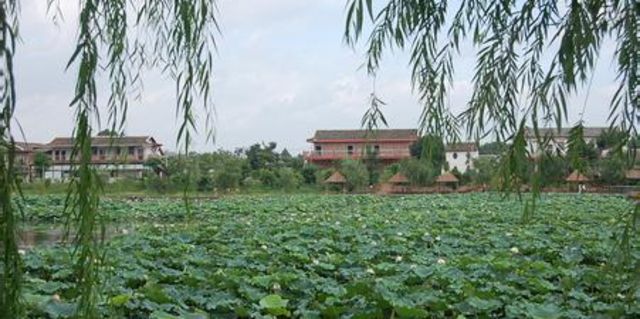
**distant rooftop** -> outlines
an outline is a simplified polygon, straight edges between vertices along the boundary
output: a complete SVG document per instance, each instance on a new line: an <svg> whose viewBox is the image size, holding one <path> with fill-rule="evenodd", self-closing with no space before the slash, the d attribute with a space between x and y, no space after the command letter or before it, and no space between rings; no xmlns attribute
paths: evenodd
<svg viewBox="0 0 640 319"><path fill-rule="evenodd" d="M383 140L389 140L410 141L417 140L418 136L418 133L416 129L383 129L374 131L360 130L317 130L312 138L308 140L309 142L343 140L364 140L368 139Z"/></svg>
<svg viewBox="0 0 640 319"><path fill-rule="evenodd" d="M539 133L542 137L549 136L565 138L569 137L570 133L571 127L562 127L559 132L558 129L554 127L555 128L539 128ZM585 138L595 138L601 135L601 133L609 129L608 127L584 127L583 131ZM526 132L526 137L535 137L534 129L531 127L527 127Z"/></svg>
<svg viewBox="0 0 640 319"><path fill-rule="evenodd" d="M107 136L97 136L92 138L92 146L135 146L143 144L152 144L160 146L162 144L158 144L153 137L149 136L130 136L116 137L112 138ZM74 139L69 137L55 137L51 142L46 145L52 147L56 147L73 146L74 142Z"/></svg>
<svg viewBox="0 0 640 319"><path fill-rule="evenodd" d="M450 144L446 145L445 150L446 148L446 152L473 152L478 151L478 147L476 143L470 142L466 142L462 143L458 143Z"/></svg>

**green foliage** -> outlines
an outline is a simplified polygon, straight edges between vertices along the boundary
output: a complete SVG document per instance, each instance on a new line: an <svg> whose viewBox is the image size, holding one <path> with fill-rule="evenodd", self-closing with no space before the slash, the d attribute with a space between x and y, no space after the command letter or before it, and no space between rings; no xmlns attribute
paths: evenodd
<svg viewBox="0 0 640 319"><path fill-rule="evenodd" d="M606 184L613 185L619 185L625 182L625 173L627 168L625 160L619 156L612 156L614 155L601 158L597 163L597 170L599 174L600 181Z"/></svg>
<svg viewBox="0 0 640 319"><path fill-rule="evenodd" d="M564 184L567 176L571 173L571 169L570 165L566 159L560 156L552 154L544 154L540 160L541 185L545 186L558 185Z"/></svg>
<svg viewBox="0 0 640 319"><path fill-rule="evenodd" d="M481 144L479 147L479 154L482 155L500 155L504 153L508 146L505 143L496 141L494 142L490 142L485 144Z"/></svg>
<svg viewBox="0 0 640 319"><path fill-rule="evenodd" d="M296 189L299 187L302 181L302 176L296 171L291 168L287 167L283 167L276 170L276 175L275 186L278 188L289 191Z"/></svg>
<svg viewBox="0 0 640 319"><path fill-rule="evenodd" d="M442 169L446 163L445 148L444 143L441 137L429 134L422 137L410 146L410 152L412 156L420 159L428 163L433 167L437 169Z"/></svg>
<svg viewBox="0 0 640 319"><path fill-rule="evenodd" d="M426 186L432 184L440 173L440 170L432 166L427 162L422 160L411 158L412 159L407 159L400 162L400 170L409 180L411 184L421 186Z"/></svg>
<svg viewBox="0 0 640 319"><path fill-rule="evenodd" d="M361 161L353 160L342 160L339 165L339 170L345 177L347 181L347 189L351 191L361 189L368 186L369 180L369 173L365 165Z"/></svg>
<svg viewBox="0 0 640 319"><path fill-rule="evenodd" d="M491 193L425 196L315 195L279 196L235 196L199 203L190 223L181 201L161 198L138 202L106 200L100 206L109 220L137 225L134 232L110 238L110 258L105 260L105 272L109 273L109 284L101 288L98 309L106 317L141 318L243 318L286 317L435 318L548 318L559 317L596 318L616 315L627 318L637 317L639 286L633 282L640 259L637 253L629 254L626 266L611 255L618 247L615 240L626 228L619 224L622 212L632 212L633 204L619 196L542 194L538 202L538 218L525 226L518 224L523 204L514 198ZM74 276L70 271L69 246L39 246L25 253L24 262L26 273L25 290L29 307L26 318L69 318L69 309L79 292L73 289ZM46 221L61 209L64 197L27 197L27 219ZM626 243L632 253L640 249L640 238L631 236ZM612 271L618 264L624 268L622 272Z"/></svg>
<svg viewBox="0 0 640 319"><path fill-rule="evenodd" d="M470 172L471 181L475 184L480 185L494 185L495 181L498 177L499 158L492 156L481 156L473 160L473 168Z"/></svg>
<svg viewBox="0 0 640 319"><path fill-rule="evenodd" d="M41 178L45 177L44 176L44 171L46 171L51 165L52 164L51 157L46 154L47 153L40 152L36 152L33 156L33 165L37 171L38 176Z"/></svg>

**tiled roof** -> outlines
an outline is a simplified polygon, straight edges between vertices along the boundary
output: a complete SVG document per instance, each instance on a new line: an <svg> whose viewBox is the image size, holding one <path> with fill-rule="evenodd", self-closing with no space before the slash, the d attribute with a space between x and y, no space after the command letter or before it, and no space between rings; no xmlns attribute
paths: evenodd
<svg viewBox="0 0 640 319"><path fill-rule="evenodd" d="M364 139L383 140L417 140L418 137L417 130L413 129L382 129L380 130L376 130L372 132L365 130L317 130L314 136L308 141L337 140L350 140L359 139L366 140Z"/></svg>
<svg viewBox="0 0 640 319"><path fill-rule="evenodd" d="M539 134L543 137L548 135L549 136L565 138L569 137L571 127L562 127L559 132L558 129L554 127L555 128L539 128ZM595 138L601 135L602 132L608 130L608 127L583 127L583 133L585 138ZM526 130L526 136L531 138L535 136L534 129L529 127Z"/></svg>
<svg viewBox="0 0 640 319"><path fill-rule="evenodd" d="M41 143L37 143L19 142L15 142L16 147L18 151L25 151L27 152L32 151L38 149L42 149L46 148L46 145Z"/></svg>
<svg viewBox="0 0 640 319"><path fill-rule="evenodd" d="M448 144L446 147L446 152L473 152L478 151L478 147L477 147L476 143L468 142L464 142L466 143L462 143Z"/></svg>
<svg viewBox="0 0 640 319"><path fill-rule="evenodd" d="M115 138L98 136L92 138L92 146L134 146L146 144L154 144L160 146L152 137L148 136L131 136L117 137ZM64 137L57 137L47 144L50 147L69 147L73 146L74 138Z"/></svg>

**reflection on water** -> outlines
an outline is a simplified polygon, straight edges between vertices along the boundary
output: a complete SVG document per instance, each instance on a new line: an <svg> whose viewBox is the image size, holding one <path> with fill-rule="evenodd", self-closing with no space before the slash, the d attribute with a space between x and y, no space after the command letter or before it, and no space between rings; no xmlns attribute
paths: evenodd
<svg viewBox="0 0 640 319"><path fill-rule="evenodd" d="M63 244L65 240L72 240L74 235L72 233L66 239L64 226L60 225L55 225L53 226L44 226L26 227L21 230L19 235L20 239L19 247L22 249L30 249L30 248L46 246L57 244ZM109 225L106 227L105 238L107 240L116 236L125 235L132 233L134 229L131 225ZM98 232L95 236L99 236Z"/></svg>

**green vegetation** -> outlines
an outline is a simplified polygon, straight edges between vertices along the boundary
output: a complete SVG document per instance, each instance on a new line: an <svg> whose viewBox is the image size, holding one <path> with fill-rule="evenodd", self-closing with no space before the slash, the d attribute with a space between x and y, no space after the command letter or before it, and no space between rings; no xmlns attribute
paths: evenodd
<svg viewBox="0 0 640 319"><path fill-rule="evenodd" d="M551 195L542 197L539 203L540 218L526 225L519 224L522 202L495 194L377 197L373 196L243 196L194 203L193 216L186 216L182 202L160 199L141 202L107 200L102 202L100 212L109 222L138 224L131 233L112 239L108 244L109 258L104 260L98 307L100 317L119 318L298 318L487 318L496 317L519 318L631 318L640 315L640 290L632 268L640 265L640 256L634 252L629 268L618 272L614 249L620 229L617 222L621 214L632 209L632 204L619 197ZM73 247L53 246L34 249L25 254L25 298L30 318L70 318L78 297L68 252ZM32 222L54 223L62 219L63 196L27 197L27 218ZM640 247L640 241L636 238L629 244L636 253Z"/></svg>

